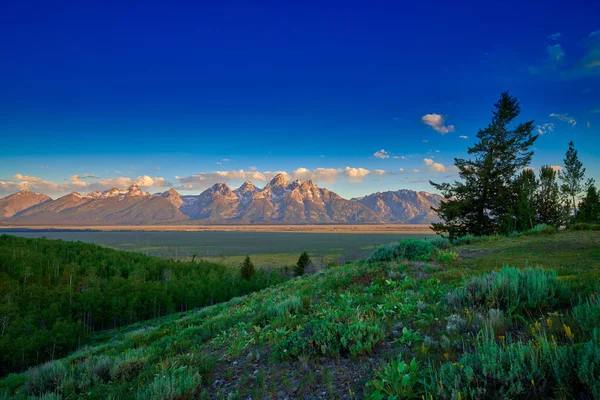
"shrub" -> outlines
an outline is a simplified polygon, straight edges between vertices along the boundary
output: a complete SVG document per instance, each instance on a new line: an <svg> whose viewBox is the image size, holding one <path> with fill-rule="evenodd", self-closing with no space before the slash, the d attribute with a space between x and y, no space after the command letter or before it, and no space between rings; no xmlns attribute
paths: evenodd
<svg viewBox="0 0 600 400"><path fill-rule="evenodd" d="M557 231L555 227L550 225L544 224L539 224L527 231L523 232L524 235L551 235L556 233Z"/></svg>
<svg viewBox="0 0 600 400"><path fill-rule="evenodd" d="M146 364L146 360L136 358L132 358L124 361L117 365L114 375L115 379L129 381L135 380L141 371L142 371Z"/></svg>
<svg viewBox="0 0 600 400"><path fill-rule="evenodd" d="M269 307L268 312L270 319L279 318L286 318L292 315L300 313L304 307L303 301L299 296L293 295L277 304Z"/></svg>
<svg viewBox="0 0 600 400"><path fill-rule="evenodd" d="M559 302L555 294L564 290L563 285L559 282L556 271L548 271L541 269L526 268L522 270L512 267L504 266L500 271L467 279L459 291L468 304L473 306L477 305L501 309L510 313L514 311L542 311Z"/></svg>
<svg viewBox="0 0 600 400"><path fill-rule="evenodd" d="M20 374L10 374L0 381L0 393L6 393L7 395L11 395L15 393L19 388L23 386L26 381L25 375Z"/></svg>
<svg viewBox="0 0 600 400"><path fill-rule="evenodd" d="M433 239L430 242L434 248L442 250L446 250L452 247L452 244L450 240L446 238L442 237L437 237Z"/></svg>
<svg viewBox="0 0 600 400"><path fill-rule="evenodd" d="M408 260L418 260L425 261L431 258L431 255L435 249L431 242L421 240L407 239L399 243L394 243L381 246L369 257L368 262L385 262L400 258Z"/></svg>
<svg viewBox="0 0 600 400"><path fill-rule="evenodd" d="M600 295L592 295L572 309L573 315L579 324L580 328L591 332L595 328L600 328Z"/></svg>
<svg viewBox="0 0 600 400"><path fill-rule="evenodd" d="M402 356L400 354L396 361L393 360L382 369L376 373L377 379L370 381L366 386L372 390L368 398L372 400L391 399L413 399L420 398L426 394L424 383L427 370L423 369L414 358L408 364L402 360Z"/></svg>
<svg viewBox="0 0 600 400"><path fill-rule="evenodd" d="M469 398L501 399L508 398L518 399L539 398L600 398L600 382L597 377L600 372L600 347L597 340L588 342L582 347L562 346L542 335L534 341L524 343L505 340L496 340L493 330L487 329L482 331L477 338L473 352L465 354L456 362L446 362L433 375L427 387L435 391L434 398L446 399Z"/></svg>
<svg viewBox="0 0 600 400"><path fill-rule="evenodd" d="M570 226L569 229L574 230L587 230L600 231L600 224L582 223L577 223Z"/></svg>
<svg viewBox="0 0 600 400"><path fill-rule="evenodd" d="M24 387L25 394L30 395L41 395L47 392L54 391L60 384L67 372L65 365L57 361L49 362L37 367L30 369L26 374L26 381Z"/></svg>
<svg viewBox="0 0 600 400"><path fill-rule="evenodd" d="M448 262L456 260L458 257L458 253L453 251L437 251L436 254L436 260L439 262Z"/></svg>
<svg viewBox="0 0 600 400"><path fill-rule="evenodd" d="M350 323L337 321L330 317L320 320L311 320L283 341L276 346L276 354L281 358L285 358L304 354L334 356L348 354L355 356L369 352L385 335L382 327L373 320L361 320Z"/></svg>
<svg viewBox="0 0 600 400"><path fill-rule="evenodd" d="M201 377L198 373L180 368L174 371L167 371L166 373L157 375L152 382L139 388L136 394L137 399L175 400L194 399L197 395L197 391L201 385Z"/></svg>

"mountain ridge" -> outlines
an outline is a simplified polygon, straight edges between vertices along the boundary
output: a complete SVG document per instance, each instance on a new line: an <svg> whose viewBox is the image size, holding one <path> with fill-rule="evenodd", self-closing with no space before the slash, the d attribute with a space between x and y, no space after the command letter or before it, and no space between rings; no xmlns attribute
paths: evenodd
<svg viewBox="0 0 600 400"><path fill-rule="evenodd" d="M442 197L425 192L417 192L407 189L385 192L379 192L358 198L348 200L325 188L321 188L310 180L304 181L297 180L288 182L282 174L278 174L261 189L248 180L235 190L225 183L216 183L198 195L182 195L173 188L166 191L153 194L144 191L135 184L126 189L112 188L105 191L97 191L84 194L73 192L53 200L46 195L25 191L15 193L0 200L1 222L19 225L46 224L105 225L142 225L178 223L212 224L225 223L236 223L242 225L271 223L278 224L373 224L396 223L428 223L438 219L430 207L438 207ZM19 199L23 199L23 204L19 204Z"/></svg>

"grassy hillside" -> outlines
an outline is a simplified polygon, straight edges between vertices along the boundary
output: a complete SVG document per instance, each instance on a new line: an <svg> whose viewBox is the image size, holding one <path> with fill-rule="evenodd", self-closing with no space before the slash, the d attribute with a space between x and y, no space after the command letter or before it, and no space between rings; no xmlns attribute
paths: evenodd
<svg viewBox="0 0 600 400"><path fill-rule="evenodd" d="M238 270L215 262L182 262L152 257L140 254L114 250L86 243L55 241L44 239L28 239L0 234L0 375L21 370L29 366L60 357L88 342L95 332L194 308L218 303L280 282L287 278L280 273L261 271L250 280L241 280Z"/></svg>
<svg viewBox="0 0 600 400"><path fill-rule="evenodd" d="M181 399L188 398L274 398L401 398L454 399L477 398L502 399L600 398L600 290L597 279L600 275L599 232L563 232L555 234L490 239L452 248L442 240L425 243L410 242L379 249L369 260L351 263L299 278L223 303L96 334L93 343L66 357L3 379L0 384L4 397ZM524 268L538 263L545 269Z"/></svg>

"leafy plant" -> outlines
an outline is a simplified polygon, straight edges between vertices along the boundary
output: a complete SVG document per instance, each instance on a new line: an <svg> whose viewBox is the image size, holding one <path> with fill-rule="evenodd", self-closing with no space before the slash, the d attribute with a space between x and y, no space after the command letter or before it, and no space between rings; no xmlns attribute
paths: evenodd
<svg viewBox="0 0 600 400"><path fill-rule="evenodd" d="M416 399L426 394L425 385L425 378L428 370L422 368L414 358L408 363L404 362L400 354L397 359L392 361L381 370L376 372L377 379L371 381L366 385L372 391L367 398L371 400L396 399Z"/></svg>

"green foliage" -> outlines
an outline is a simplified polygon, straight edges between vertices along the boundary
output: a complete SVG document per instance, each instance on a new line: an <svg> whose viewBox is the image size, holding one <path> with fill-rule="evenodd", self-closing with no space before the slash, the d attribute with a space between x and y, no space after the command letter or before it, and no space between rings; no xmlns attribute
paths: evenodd
<svg viewBox="0 0 600 400"><path fill-rule="evenodd" d="M433 247L440 250L446 250L451 248L452 247L452 243L449 239L439 236L438 236L430 241Z"/></svg>
<svg viewBox="0 0 600 400"><path fill-rule="evenodd" d="M240 272L242 279L249 280L256 274L256 271L254 266L248 254L245 259L240 268Z"/></svg>
<svg viewBox="0 0 600 400"><path fill-rule="evenodd" d="M588 331L592 331L594 329L600 329L600 297L597 293L588 297L582 302L573 308L573 315L581 328Z"/></svg>
<svg viewBox="0 0 600 400"><path fill-rule="evenodd" d="M439 251L435 253L436 261L441 262L448 262L456 260L458 257L458 253L453 251Z"/></svg>
<svg viewBox="0 0 600 400"><path fill-rule="evenodd" d="M558 227L563 225L566 222L568 211L563 204L563 199L557 181L559 174L553 167L546 165L541 168L539 176L539 188L535 195L537 214L536 221L541 224L546 224Z"/></svg>
<svg viewBox="0 0 600 400"><path fill-rule="evenodd" d="M494 272L481 276L476 276L465 280L463 287L457 289L458 296L462 297L464 306L482 306L504 310L510 313L517 312L523 312L544 311L556 305L559 300L556 295L564 291L564 287L558 279L556 271L548 271L541 269L526 268L522 270L513 267L505 266L498 272Z"/></svg>
<svg viewBox="0 0 600 400"><path fill-rule="evenodd" d="M514 220L509 222L509 226L504 228L504 232L531 230L535 224L537 212L535 197L538 186L538 183L533 169L524 169L517 176L513 184L515 196L514 203L511 210L511 216L514 216Z"/></svg>
<svg viewBox="0 0 600 400"><path fill-rule="evenodd" d="M600 194L594 185L593 182L589 182L585 197L582 200L579 206L579 212L577 216L577 221L585 223L594 224L600 224Z"/></svg>
<svg viewBox="0 0 600 400"><path fill-rule="evenodd" d="M294 267L294 272L296 276L301 276L305 273L305 269L311 262L310 258L307 252L303 252L300 256L295 266Z"/></svg>
<svg viewBox="0 0 600 400"><path fill-rule="evenodd" d="M280 318L286 318L292 315L300 313L303 310L304 306L302 299L298 296L294 295L270 307L267 312L271 319Z"/></svg>
<svg viewBox="0 0 600 400"><path fill-rule="evenodd" d="M155 258L140 254L114 250L80 242L68 242L0 235L0 376L67 354L78 346L87 343L96 332L224 301L283 281L285 277L280 273L259 272L249 280L240 280L236 270L221 264L203 261L184 262Z"/></svg>
<svg viewBox="0 0 600 400"><path fill-rule="evenodd" d="M146 400L184 400L197 398L197 392L201 385L202 380L199 374L184 368L180 368L174 371L169 371L163 374L158 374L150 383L139 388L135 399Z"/></svg>
<svg viewBox="0 0 600 400"><path fill-rule="evenodd" d="M523 231L523 235L552 235L556 233L557 229L553 226L545 224L539 224L537 225L531 229L524 232Z"/></svg>
<svg viewBox="0 0 600 400"><path fill-rule="evenodd" d="M533 154L531 149L538 136L532 134L534 128L533 121L522 123L511 129L510 125L520 113L520 107L517 99L504 92L496 104L491 123L477 133L478 142L467 150L469 154L473 155L473 159L454 159L462 181L438 184L431 182L434 187L443 194L445 199L435 211L443 222L432 224L436 233L447 233L451 239L470 233L479 236L499 233L503 229L508 232L502 217L508 215L515 198L513 183L518 172L529 164Z"/></svg>
<svg viewBox="0 0 600 400"><path fill-rule="evenodd" d="M426 394L425 383L428 370L423 368L414 358L408 364L402 360L402 356L400 354L396 360L393 360L381 370L376 372L377 379L371 381L366 385L371 391L368 397L369 400L399 399L415 399L420 398Z"/></svg>
<svg viewBox="0 0 600 400"><path fill-rule="evenodd" d="M569 147L565 155L564 164L564 170L560 176L563 183L561 187L562 193L571 201L570 205L573 211L574 219L577 220L577 210L578 206L577 201L580 194L583 189L583 183L586 170L583 166L583 163L579 160L577 150L575 150L573 141L569 141Z"/></svg>
<svg viewBox="0 0 600 400"><path fill-rule="evenodd" d="M416 260L425 261L431 259L432 254L434 251L434 247L431 242L411 239L406 239L399 243L394 243L381 246L369 257L368 262L382 262L394 260L399 258L407 260Z"/></svg>
<svg viewBox="0 0 600 400"><path fill-rule="evenodd" d="M374 345L380 341L384 336L383 328L375 320L359 320L348 323L336 320L332 317L327 317L321 320L311 320L276 347L276 353L280 358L297 357L301 355L326 356L336 356L348 354L352 356L357 356L371 351Z"/></svg>
<svg viewBox="0 0 600 400"><path fill-rule="evenodd" d="M600 224L580 223L576 223L568 228L577 231L600 231Z"/></svg>

